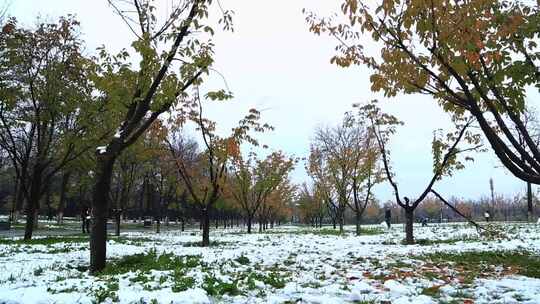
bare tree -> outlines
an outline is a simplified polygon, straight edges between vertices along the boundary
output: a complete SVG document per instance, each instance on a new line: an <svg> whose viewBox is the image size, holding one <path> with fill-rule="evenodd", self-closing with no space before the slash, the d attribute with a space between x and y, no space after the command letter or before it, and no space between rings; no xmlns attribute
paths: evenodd
<svg viewBox="0 0 540 304"><path fill-rule="evenodd" d="M196 168L189 168L181 153L184 141L178 131L172 134L172 138L167 140L170 152L175 161L178 174L183 181L190 196L200 211L203 231L202 246L209 246L210 211L222 195L227 177L227 164L233 158L239 157L241 143L246 142L258 146L258 141L249 135L251 129L258 132L273 129L266 124L259 124L260 114L257 110L253 109L240 121L238 126L234 128L229 136L221 137L216 134L216 123L204 117L202 103L198 93L191 105L191 110L188 115L188 121L195 124L204 145Z"/></svg>
<svg viewBox="0 0 540 304"><path fill-rule="evenodd" d="M327 127L317 129L314 141L311 148L310 161L309 168L310 174L318 179L325 179L331 187L331 191L335 193L336 201L333 207L335 208L340 231L343 232L344 220L344 214L351 198L351 189L352 181L351 177L355 169L358 154L361 153L361 139L362 133L355 129L347 127L348 122L344 121L343 124L333 128ZM328 201L333 204L333 200Z"/></svg>
<svg viewBox="0 0 540 304"><path fill-rule="evenodd" d="M430 192L436 182L446 175L451 175L453 170L460 169L465 166L458 159L458 155L470 151L478 151L481 147L479 135L473 133L468 130L472 123L472 118L462 122L456 121L456 131L446 135L446 140L434 139L432 148L434 160L433 173L432 177L421 194L412 201L407 197L401 198L398 185L394 178L394 174L390 166L389 152L387 145L390 136L396 132L396 126L403 124L397 118L391 115L384 113L377 107L376 102L373 102L359 108L359 115L370 122L372 128L380 150L386 178L393 189L396 203L405 210L405 222L406 244L414 244L413 228L414 218L414 211ZM462 140L470 144L470 147L459 149L458 145Z"/></svg>

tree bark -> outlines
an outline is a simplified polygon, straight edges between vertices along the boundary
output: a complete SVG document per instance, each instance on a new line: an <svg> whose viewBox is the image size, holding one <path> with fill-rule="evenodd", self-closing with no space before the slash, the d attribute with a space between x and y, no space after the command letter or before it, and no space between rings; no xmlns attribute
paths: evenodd
<svg viewBox="0 0 540 304"><path fill-rule="evenodd" d="M247 221L247 230L248 234L251 234L252 232L252 217L248 216Z"/></svg>
<svg viewBox="0 0 540 304"><path fill-rule="evenodd" d="M358 236L361 235L361 216L360 212L356 211L355 214L356 231L356 235Z"/></svg>
<svg viewBox="0 0 540 304"><path fill-rule="evenodd" d="M414 244L413 226L414 222L414 209L410 208L405 210L405 228L406 238L405 240L406 244L410 245Z"/></svg>
<svg viewBox="0 0 540 304"><path fill-rule="evenodd" d="M35 165L33 171L30 189L30 194L29 198L27 202L26 215L26 220L24 240L30 240L32 237L34 228L37 224L37 219L36 214L39 209L39 201L41 196L42 170L39 165Z"/></svg>
<svg viewBox="0 0 540 304"><path fill-rule="evenodd" d="M24 188L21 184L21 183L26 182L19 178L15 178L17 179L16 183L14 200L13 205L14 203L14 209L13 207L14 212L13 219L13 223L16 224L18 223L20 211L23 209L25 199Z"/></svg>
<svg viewBox="0 0 540 304"><path fill-rule="evenodd" d="M91 220L90 257L90 270L92 273L96 273L104 269L106 263L107 219L108 205L111 180L115 158L111 155L98 155L97 159L95 182L92 201Z"/></svg>
<svg viewBox="0 0 540 304"><path fill-rule="evenodd" d="M60 190L60 194L59 203L57 211L57 222L59 225L63 224L63 218L65 206L67 187L71 173L67 170L62 176L61 186Z"/></svg>
<svg viewBox="0 0 540 304"><path fill-rule="evenodd" d="M343 214L340 214L339 219L339 229L340 233L343 233L344 231L344 218Z"/></svg>
<svg viewBox="0 0 540 304"><path fill-rule="evenodd" d="M534 221L534 217L533 200L532 189L532 185L531 183L527 183L527 208L528 212L527 213L529 222Z"/></svg>
<svg viewBox="0 0 540 304"><path fill-rule="evenodd" d="M115 213L116 225L115 234L116 236L120 236L121 227L121 223L122 213L120 208L118 211L117 209Z"/></svg>
<svg viewBox="0 0 540 304"><path fill-rule="evenodd" d="M52 211L50 195L51 195L50 189L50 185L48 184L47 183L46 188L45 203L47 210L47 221L53 220L52 219Z"/></svg>
<svg viewBox="0 0 540 304"><path fill-rule="evenodd" d="M208 208L204 208L202 211L202 226L203 231L202 235L203 237L202 242L202 246L207 248L210 244L209 237L210 221Z"/></svg>

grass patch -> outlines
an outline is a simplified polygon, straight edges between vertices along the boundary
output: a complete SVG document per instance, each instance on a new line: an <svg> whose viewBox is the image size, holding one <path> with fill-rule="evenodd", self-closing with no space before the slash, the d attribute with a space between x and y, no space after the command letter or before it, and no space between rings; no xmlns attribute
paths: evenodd
<svg viewBox="0 0 540 304"><path fill-rule="evenodd" d="M290 230L286 230L266 231L262 234L280 234L301 235L305 235L309 234L325 236L340 236L345 235L351 233L351 231L346 231L340 232L340 229L326 228L303 228L305 229ZM360 236L365 235L378 235L384 233L384 229L376 227L374 228L361 228Z"/></svg>
<svg viewBox="0 0 540 304"><path fill-rule="evenodd" d="M24 245L22 244L31 245L51 245L59 243L80 243L89 241L89 236L61 236L59 237L52 237L36 238L28 240L20 239L0 239L0 244L5 245Z"/></svg>
<svg viewBox="0 0 540 304"><path fill-rule="evenodd" d="M106 283L105 287L100 286L99 288L93 291L92 295L94 299L92 302L95 303L102 303L106 302L107 298L113 302L118 302L119 300L118 295L117 293L119 289L119 285L118 281L112 281Z"/></svg>
<svg viewBox="0 0 540 304"><path fill-rule="evenodd" d="M198 241L194 241L196 242L188 242L182 243L182 246L187 247L203 247L202 244L202 242ZM229 242L225 242L215 241L211 241L209 245L209 247L215 247L229 245L233 243Z"/></svg>
<svg viewBox="0 0 540 304"><path fill-rule="evenodd" d="M163 253L158 255L155 249L153 249L146 253L136 254L122 257L121 259L108 263L107 267L99 275L115 275L130 272L135 272L139 271L145 273L151 270L165 271L166 270L176 270L193 268L202 265L201 258L200 256L177 256L171 253Z"/></svg>
<svg viewBox="0 0 540 304"><path fill-rule="evenodd" d="M462 238L441 239L433 239L435 240L427 239L417 239L415 240L415 244L425 246L441 244L454 244L458 242L472 242L479 241L481 240L477 238L466 237ZM404 246L406 244L405 240L401 242Z"/></svg>
<svg viewBox="0 0 540 304"><path fill-rule="evenodd" d="M245 257L247 256L242 255L240 256L239 257L235 259L235 261L242 265L248 265L250 262L249 258Z"/></svg>
<svg viewBox="0 0 540 304"><path fill-rule="evenodd" d="M74 235L40 237L34 238L29 240L19 239L10 239L0 238L0 245L52 245L60 243L89 243L89 234L73 234ZM134 243L140 243L144 242L153 241L152 239L140 237L136 238L119 237L113 236L107 236L108 240L112 240L121 243L131 244Z"/></svg>
<svg viewBox="0 0 540 304"><path fill-rule="evenodd" d="M33 271L34 276L41 276L43 274L44 270L43 268L39 267L37 268Z"/></svg>
<svg viewBox="0 0 540 304"><path fill-rule="evenodd" d="M225 282L217 278L212 275L206 275L202 287L209 295L214 296L220 296L226 294L234 296L241 294L239 289L237 280L230 282Z"/></svg>
<svg viewBox="0 0 540 304"><path fill-rule="evenodd" d="M191 277L187 277L184 272L180 271L175 271L173 274L173 283L172 288L171 286L173 292L181 292L187 290L191 288L195 285L195 280Z"/></svg>
<svg viewBox="0 0 540 304"><path fill-rule="evenodd" d="M365 235L378 235L383 234L385 233L385 229L380 228L376 227L377 228L361 228L360 232L360 236Z"/></svg>
<svg viewBox="0 0 540 304"><path fill-rule="evenodd" d="M281 289L285 287L286 281L283 276L276 272L262 273L255 272L251 272L241 279L247 278L247 285L248 289L252 290L257 288L255 281L258 281L277 289Z"/></svg>
<svg viewBox="0 0 540 304"><path fill-rule="evenodd" d="M340 229L322 228L318 229L314 228L310 229L306 229L288 230L280 230L266 231L261 234L277 234L298 235L305 235L309 234L318 235L333 235L337 236L345 234L346 232L341 233L339 230Z"/></svg>
<svg viewBox="0 0 540 304"><path fill-rule="evenodd" d="M518 274L534 278L540 278L540 256L524 251L482 251L484 252L470 251L472 252L454 253L444 253L440 252L426 255L422 257L438 265L451 262L467 271L478 274L488 272L491 265L498 266L502 266L505 268L511 268L517 271Z"/></svg>

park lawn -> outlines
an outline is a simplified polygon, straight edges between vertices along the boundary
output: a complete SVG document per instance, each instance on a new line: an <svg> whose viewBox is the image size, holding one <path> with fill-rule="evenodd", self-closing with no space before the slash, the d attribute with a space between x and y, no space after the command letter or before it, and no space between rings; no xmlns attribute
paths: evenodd
<svg viewBox="0 0 540 304"><path fill-rule="evenodd" d="M401 225L388 230L378 226L365 226L365 235L355 236L352 227L347 227L344 234L335 233L328 226L322 229L288 226L275 228L267 233L246 235L238 229L216 230L211 233L212 247L204 248L198 246L201 237L198 230L155 232L126 232L119 238L110 238L108 246L109 264L103 272L95 277L87 272L89 255L87 238L83 236L49 237L28 244L15 240L0 240L0 303L82 303L109 302L134 303L391 303L540 303L540 227L536 225L515 223L497 226L504 232L502 237L486 238L478 235L474 228L464 224L446 224L415 228L415 235L420 244L408 246L400 244L404 236Z"/></svg>

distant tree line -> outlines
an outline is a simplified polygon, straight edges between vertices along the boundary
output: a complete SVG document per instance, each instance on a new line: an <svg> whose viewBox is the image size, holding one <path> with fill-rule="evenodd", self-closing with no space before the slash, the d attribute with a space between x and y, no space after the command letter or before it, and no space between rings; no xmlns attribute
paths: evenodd
<svg viewBox="0 0 540 304"><path fill-rule="evenodd" d="M484 221L485 212L489 212L491 221L526 221L528 217L527 195L523 192L512 196L496 195L494 203L490 196L484 196L478 199L462 199L455 197L450 197L448 201L464 214L479 222ZM335 225L329 206L302 191L295 203L293 211L294 217L294 222L310 225L315 227L324 226L331 227ZM462 222L467 221L432 195L428 195L415 211L414 222L419 223L425 218L429 223ZM390 209L392 217L392 223L405 223L405 213L403 209L391 201L383 203L374 199L367 205L363 220L363 224L383 224L386 209ZM353 210L345 210L344 215L344 223L348 225L355 224L355 216ZM538 198L533 196L534 206L538 205Z"/></svg>

